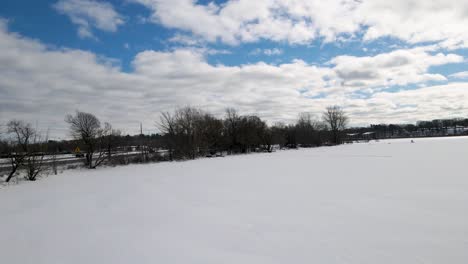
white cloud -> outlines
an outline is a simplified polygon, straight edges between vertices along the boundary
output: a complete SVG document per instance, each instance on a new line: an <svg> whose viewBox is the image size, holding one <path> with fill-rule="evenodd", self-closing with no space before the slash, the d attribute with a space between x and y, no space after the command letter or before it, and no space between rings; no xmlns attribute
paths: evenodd
<svg viewBox="0 0 468 264"><path fill-rule="evenodd" d="M248 0L230 1L221 5L217 5L212 2L207 5L202 5L190 0L132 0L150 8L154 11L151 18L153 22L162 24L168 27L188 31L209 41L221 40L226 43L235 44L242 42L252 42L263 38L277 41L286 40L292 43L305 43L311 41L319 35L324 37L329 41L333 40L338 33L352 33L360 27L354 22L350 23L350 16L341 16L340 12L344 12L348 9L353 8L351 4L341 5L341 1L311 1L280 1L262 0L252 1ZM322 9L324 13L314 11ZM315 14L312 20L311 14ZM340 29L336 28L340 24Z"/></svg>
<svg viewBox="0 0 468 264"><path fill-rule="evenodd" d="M140 121L148 128L154 128L154 123L159 117L159 112L171 110L178 106L189 105L201 107L220 116L226 106L236 107L242 114L255 113L272 122L294 120L299 112L307 111L318 114L328 105L340 104L346 107L354 124L378 121L383 122L397 120L404 121L448 116L468 113L468 83L449 84L393 93L378 92L370 94L368 99L356 99L352 92L358 89L368 89L379 83L385 83L388 77L382 75L408 71L413 83L424 83L425 69L421 64L437 65L458 60L455 55L431 54L417 50L411 50L369 57L337 57L333 67L311 65L299 60L277 65L270 65L263 62L238 66L214 65L208 63L203 53L193 49L182 49L164 52L154 51L145 51L137 54L132 63L133 69L129 74L118 68L113 60L97 56L90 52L68 49L49 49L41 43L9 32L0 22L0 72L4 77L0 79L0 124L12 118L23 119L34 123L38 121L40 127L51 128L50 137L65 136L67 131L63 116L78 109L91 112L129 133L137 133ZM376 68L378 78L359 88L342 85L342 79L354 80L354 74L342 75L348 64Z"/></svg>
<svg viewBox="0 0 468 264"><path fill-rule="evenodd" d="M430 120L436 118L445 118L466 117L468 114L468 83L452 83L444 85L426 87L414 90L409 90L392 93L386 92L377 93L368 99L358 99L348 100L345 106L353 117L353 122L362 124L377 123L408 123L420 120Z"/></svg>
<svg viewBox="0 0 468 264"><path fill-rule="evenodd" d="M283 54L283 50L281 49L276 48L270 49L262 49L258 48L248 53L251 55L262 55L271 56L275 56Z"/></svg>
<svg viewBox="0 0 468 264"><path fill-rule="evenodd" d="M124 23L123 17L115 11L113 7L110 3L93 0L60 0L52 6L60 13L66 15L67 15L74 24L78 25L78 35L82 38L95 38L92 29L94 28L105 31L112 32L117 31L118 27Z"/></svg>
<svg viewBox="0 0 468 264"><path fill-rule="evenodd" d="M204 40L200 38L192 36L181 34L176 34L167 40L175 45L170 48L173 50L182 49L190 50L196 53L204 54L208 55L227 54L231 54L232 52L226 49L220 49L210 48Z"/></svg>
<svg viewBox="0 0 468 264"><path fill-rule="evenodd" d="M140 3L153 10L151 20L165 26L190 32L209 41L221 40L226 43L235 44L242 42L253 42L263 39L303 44L308 43L319 37L329 42L355 37L356 33L363 31L365 40L374 40L380 37L389 36L395 37L410 43L421 43L431 41L437 42L444 48L455 48L468 47L468 32L466 28L468 21L468 1L452 0L390 0L331 0L327 1L319 0L231 0L219 5L212 3L204 5L192 0L131 0Z"/></svg>
<svg viewBox="0 0 468 264"><path fill-rule="evenodd" d="M447 81L446 77L440 74L429 73L428 71L431 66L441 65L451 63L459 63L464 61L464 57L454 54L446 54L438 53L432 56L429 52L432 48L424 47L405 50L398 50L370 57L340 56L334 58L329 62L335 66L334 69L337 75L343 82L344 86L356 87L360 88L365 87L385 87L397 85L403 85L433 81Z"/></svg>
<svg viewBox="0 0 468 264"><path fill-rule="evenodd" d="M268 56L281 55L283 52L283 50L276 48L272 48L274 49L265 49L264 48L263 53Z"/></svg>
<svg viewBox="0 0 468 264"><path fill-rule="evenodd" d="M362 17L361 23L369 27L366 31L364 39L371 40L384 36L392 36L411 43L417 43L433 41L440 42L441 47L452 48L468 47L468 32L465 27L468 23L468 1L450 0L433 0L429 1L421 0L396 0L392 1L382 0L374 0L370 1L363 1L356 13Z"/></svg>
<svg viewBox="0 0 468 264"><path fill-rule="evenodd" d="M468 79L468 71L462 71L464 72L459 72L449 75L449 77L461 79Z"/></svg>
<svg viewBox="0 0 468 264"><path fill-rule="evenodd" d="M176 34L167 40L170 42L177 43L188 46L202 46L205 44L203 40L199 38L187 35L181 34Z"/></svg>

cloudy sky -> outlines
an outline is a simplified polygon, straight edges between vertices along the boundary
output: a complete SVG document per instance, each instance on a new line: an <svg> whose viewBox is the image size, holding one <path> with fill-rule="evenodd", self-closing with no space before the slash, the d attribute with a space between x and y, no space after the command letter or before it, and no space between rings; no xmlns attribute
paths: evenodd
<svg viewBox="0 0 468 264"><path fill-rule="evenodd" d="M127 133L136 134L142 121L146 133L156 132L155 124L160 112L188 105L200 107L221 117L226 106L237 108L241 114L257 114L271 123L278 121L293 122L300 112L310 112L318 116L327 105L341 105L349 114L353 125L367 125L372 123L409 122L425 119L468 117L468 0L232 0L228 1L164 0L3 0L0 6L0 123L2 128L9 118L23 119L50 131L50 137L61 138L68 136L64 116L77 110L90 112Z"/></svg>

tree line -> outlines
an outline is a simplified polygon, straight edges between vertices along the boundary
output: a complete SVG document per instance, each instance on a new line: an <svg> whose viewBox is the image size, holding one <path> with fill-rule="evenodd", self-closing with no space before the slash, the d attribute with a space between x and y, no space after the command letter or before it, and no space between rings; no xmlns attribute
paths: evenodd
<svg viewBox="0 0 468 264"><path fill-rule="evenodd" d="M420 121L415 124L381 124L351 128L347 127L349 119L344 110L337 106L330 106L318 117L306 112L299 114L295 123L287 124L279 122L271 125L255 115L242 115L233 108L226 109L223 117L219 118L199 108L189 107L178 108L171 112L163 112L155 123L160 133L149 135L123 135L121 131L113 128L109 122L102 123L94 114L78 111L73 114L66 115L65 120L69 127L70 140L55 141L49 139L30 124L20 120L10 120L6 125L6 130L0 138L0 167L0 177L6 172L6 183L22 172L25 179L33 181L42 173L49 171L57 173L58 157L63 154L72 154L77 156L87 168L93 169L103 164L122 164L168 160L177 160L196 159L197 157L256 152L272 152L276 148L317 147L327 145L335 145L355 140L354 135L369 135L365 139L375 139L401 137L458 135L467 132L468 119L437 119L430 121Z"/></svg>
<svg viewBox="0 0 468 264"><path fill-rule="evenodd" d="M419 121L414 124L373 124L368 127L346 128L346 135L364 133L372 133L371 139L399 138L404 137L428 137L439 136L462 135L467 134L468 122L468 118L454 118L450 119L436 119L429 121Z"/></svg>
<svg viewBox="0 0 468 264"><path fill-rule="evenodd" d="M217 118L211 114L199 109L188 107L178 109L171 113L169 112L163 113L157 125L162 133L162 146L168 150L170 159L193 159L200 156L211 155L217 152L225 152L229 154L255 152L262 151L269 152L273 151L273 146L293 148L300 146L316 146L338 144L342 143L342 133L349 119L340 107L334 106L327 108L321 119L315 118L309 113L300 114L296 124L288 125L281 123L269 125L259 117L254 115L241 115L234 109L230 108L226 109L224 118Z"/></svg>
<svg viewBox="0 0 468 264"><path fill-rule="evenodd" d="M20 170L25 171L27 180L35 180L39 174L47 170L57 173L57 167L54 161L57 155L74 152L78 147L80 151L76 156L82 156L83 164L88 168L93 169L103 164L110 163L124 164L132 162L146 162L158 160L175 160L194 159L204 156L257 152L272 152L274 147L283 148L311 147L340 144L343 142L344 130L348 123L348 118L343 109L337 106L330 106L323 112L321 117L315 117L309 113L301 113L295 124L276 123L270 126L257 115L242 115L232 108L226 109L224 117L218 118L212 114L198 108L188 107L179 108L171 112L161 113L159 120L155 120L155 125L161 133L150 135L125 136L118 130L114 129L110 123L102 123L94 114L78 111L65 117L65 121L69 127L70 140L57 141L49 140L29 124L22 121L14 120L8 121L6 133L7 138L0 141L0 156L8 160L10 164L8 173L5 181L10 181ZM126 156L118 154L125 151L134 153L131 160ZM165 156L156 150L164 150Z"/></svg>

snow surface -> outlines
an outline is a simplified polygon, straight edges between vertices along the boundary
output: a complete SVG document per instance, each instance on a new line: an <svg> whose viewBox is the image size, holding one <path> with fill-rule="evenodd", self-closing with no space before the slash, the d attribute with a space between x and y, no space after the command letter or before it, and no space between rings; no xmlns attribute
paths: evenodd
<svg viewBox="0 0 468 264"><path fill-rule="evenodd" d="M464 138L416 139L414 145L407 139L247 155L182 162L70 171L32 183L25 183L0 189L0 263L58 263L152 263L203 263L350 263L363 264L468 263L468 138Z"/></svg>

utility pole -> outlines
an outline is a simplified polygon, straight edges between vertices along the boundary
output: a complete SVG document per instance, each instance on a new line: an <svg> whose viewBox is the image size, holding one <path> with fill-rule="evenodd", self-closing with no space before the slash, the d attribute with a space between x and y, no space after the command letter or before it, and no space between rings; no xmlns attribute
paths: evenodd
<svg viewBox="0 0 468 264"><path fill-rule="evenodd" d="M147 159L146 149L146 145L144 143L144 137L142 127L142 122L140 122L140 143L139 141L140 145L141 153L143 161L146 161Z"/></svg>

